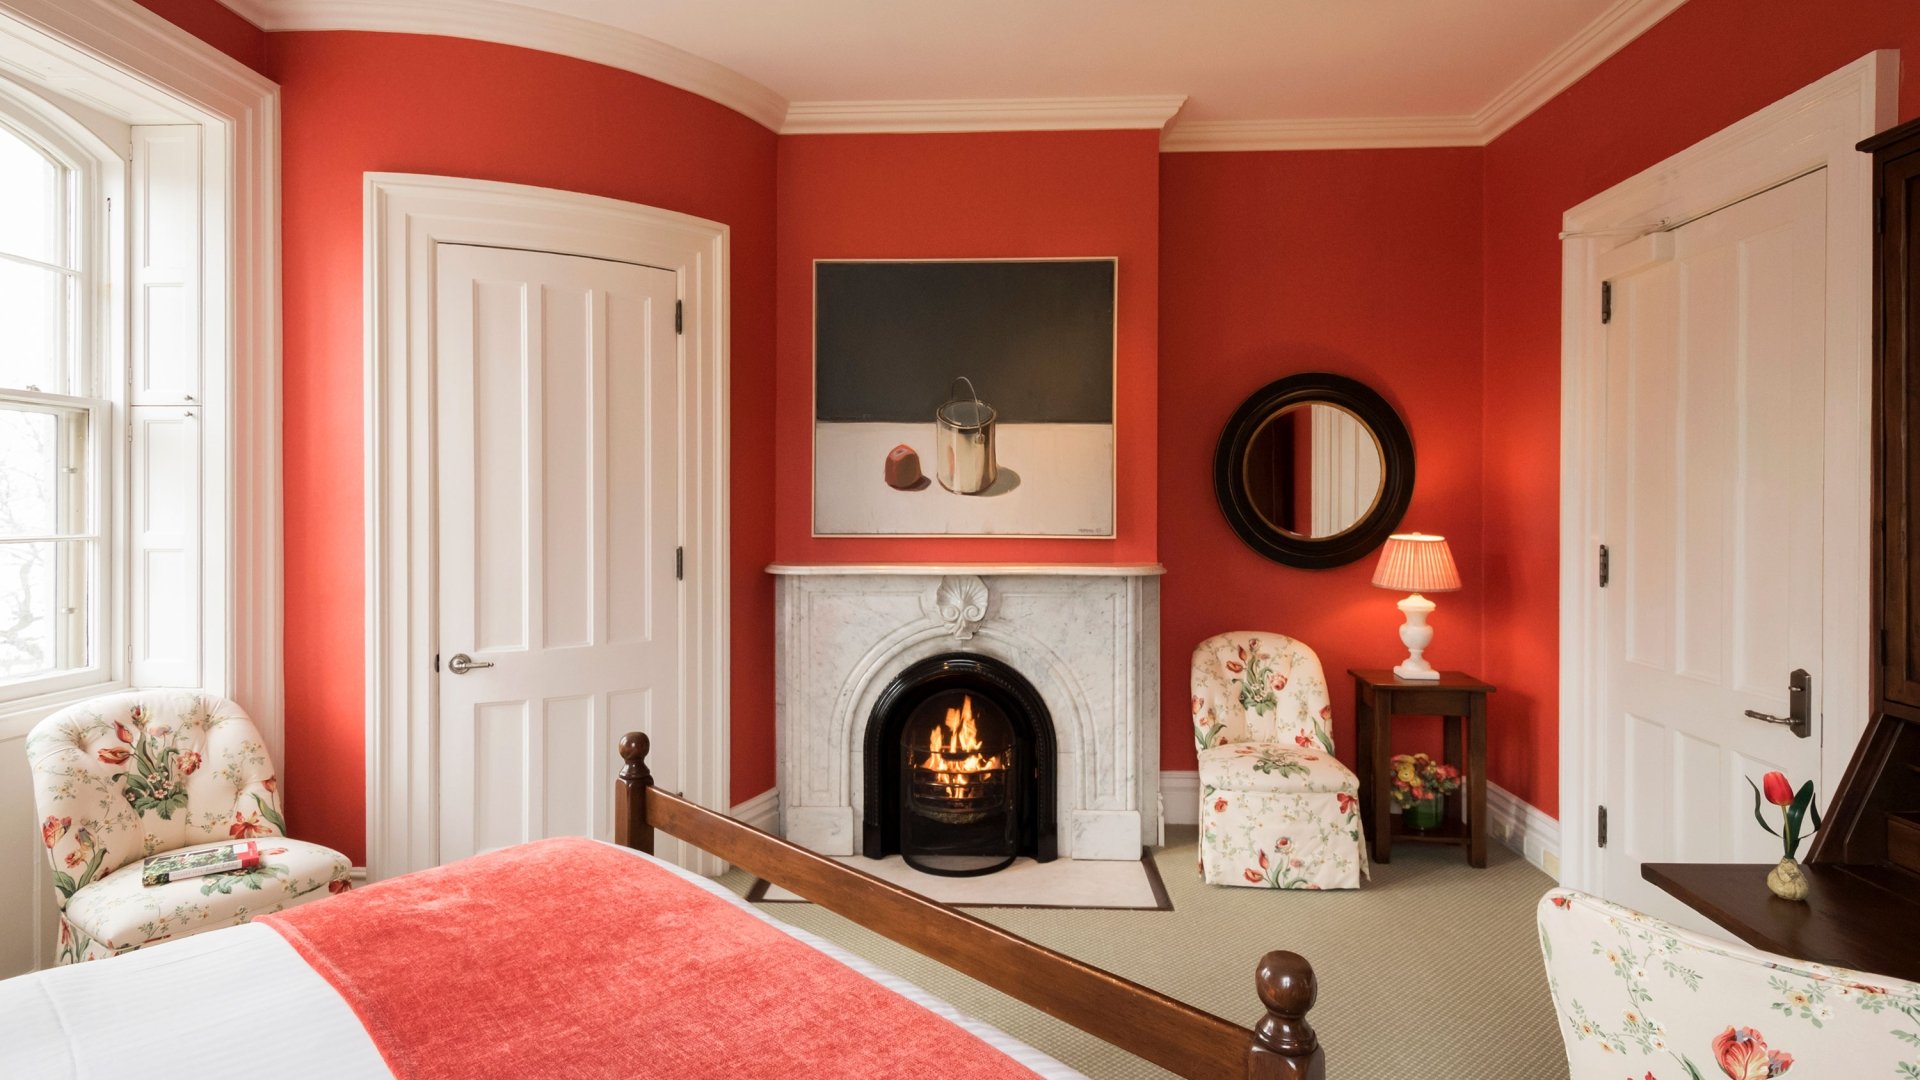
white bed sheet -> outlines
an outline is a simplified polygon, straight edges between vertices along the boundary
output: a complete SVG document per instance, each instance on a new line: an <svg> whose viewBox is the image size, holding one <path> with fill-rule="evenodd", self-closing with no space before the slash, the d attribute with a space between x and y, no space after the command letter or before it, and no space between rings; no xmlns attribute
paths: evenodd
<svg viewBox="0 0 1920 1080"><path fill-rule="evenodd" d="M48 970L0 981L0 1078L11 1080L87 1080L126 1077L154 1080L205 1078L210 1062L187 1048L236 1043L236 1055L251 1058L248 1071L280 1080L334 1080L391 1075L346 1001L273 929L250 924L203 934L109 959ZM925 991L823 939L765 915L719 884L638 852L630 852L666 868L974 1034L1047 1080L1088 1080L1082 1074L989 1025L970 1018Z"/></svg>

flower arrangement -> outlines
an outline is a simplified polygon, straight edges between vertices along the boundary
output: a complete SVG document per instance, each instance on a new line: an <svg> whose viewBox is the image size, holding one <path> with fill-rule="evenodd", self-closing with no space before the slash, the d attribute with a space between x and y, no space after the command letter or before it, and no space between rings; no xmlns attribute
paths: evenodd
<svg viewBox="0 0 1920 1080"><path fill-rule="evenodd" d="M1394 779L1392 797L1399 806L1406 808L1455 791L1459 788L1460 772L1455 766L1441 762L1434 762L1426 753L1396 755L1391 759Z"/></svg>
<svg viewBox="0 0 1920 1080"><path fill-rule="evenodd" d="M1755 790L1754 814L1762 828L1783 840L1784 858L1795 859L1802 836L1802 820L1811 812L1813 827L1804 831L1809 835L1820 827L1820 816L1813 800L1813 781L1807 780L1796 793L1783 773L1774 771L1765 774L1760 785L1756 785L1748 778L1749 785ZM1780 809L1783 824L1780 830L1774 829L1764 818L1761 806L1762 798Z"/></svg>

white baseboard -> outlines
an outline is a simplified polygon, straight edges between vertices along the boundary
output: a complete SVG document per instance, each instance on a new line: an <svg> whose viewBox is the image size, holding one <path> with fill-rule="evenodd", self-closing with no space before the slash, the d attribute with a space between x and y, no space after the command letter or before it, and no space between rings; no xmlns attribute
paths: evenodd
<svg viewBox="0 0 1920 1080"><path fill-rule="evenodd" d="M1198 825L1199 780L1197 771L1179 771L1169 770L1161 772L1161 792L1164 823L1171 825Z"/></svg>
<svg viewBox="0 0 1920 1080"><path fill-rule="evenodd" d="M1560 830L1556 820L1498 785L1487 784L1488 837L1498 840L1522 855L1531 863L1558 881ZM1165 823L1172 825L1194 825L1198 824L1199 780L1197 771L1168 770L1161 773L1161 793Z"/></svg>
<svg viewBox="0 0 1920 1080"><path fill-rule="evenodd" d="M1500 786L1489 782L1487 786L1488 834L1522 855L1531 863L1556 881L1560 878L1560 830L1558 821Z"/></svg>
<svg viewBox="0 0 1920 1080"><path fill-rule="evenodd" d="M747 824L766 832L778 835L780 819L780 800L778 787L774 787L744 802L735 805L731 811L731 816Z"/></svg>

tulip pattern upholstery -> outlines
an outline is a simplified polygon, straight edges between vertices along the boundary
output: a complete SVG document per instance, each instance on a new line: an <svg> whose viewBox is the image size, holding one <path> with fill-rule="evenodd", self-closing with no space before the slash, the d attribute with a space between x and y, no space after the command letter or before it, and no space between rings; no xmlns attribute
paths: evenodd
<svg viewBox="0 0 1920 1080"><path fill-rule="evenodd" d="M1201 642L1192 655L1191 701L1201 789L1201 875L1208 884L1309 890L1358 887L1367 865L1358 810L1358 779L1334 755L1331 708L1321 665L1311 648L1279 634L1243 631L1219 635Z"/></svg>
<svg viewBox="0 0 1920 1080"><path fill-rule="evenodd" d="M1920 985L1795 960L1707 938L1586 894L1555 888L1540 901L1537 916L1551 992L1558 1011L1573 1080L1619 1080L1624 1077L1683 1080L1846 1077L1855 1080L1920 1077Z"/></svg>
<svg viewBox="0 0 1920 1080"><path fill-rule="evenodd" d="M90 700L57 712L36 725L26 739L44 848L51 862L60 911L57 959L61 964L111 955L180 936L230 925L348 888L349 860L337 851L286 838L273 766L256 726L237 704L217 696L181 691L133 691ZM148 887L141 883L141 861L149 855L210 842L260 837L263 865L246 872L213 875Z"/></svg>

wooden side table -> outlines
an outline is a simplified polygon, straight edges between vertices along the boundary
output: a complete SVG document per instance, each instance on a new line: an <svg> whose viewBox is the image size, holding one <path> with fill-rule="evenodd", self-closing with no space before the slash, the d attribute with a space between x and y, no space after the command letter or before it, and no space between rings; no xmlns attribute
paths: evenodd
<svg viewBox="0 0 1920 1080"><path fill-rule="evenodd" d="M1467 846L1469 865L1478 868L1486 866L1486 696L1496 688L1459 671L1442 671L1439 680L1416 681L1399 679L1390 669L1349 669L1355 680L1356 723L1362 818L1375 862L1389 863L1393 839ZM1463 790L1450 799L1445 817L1439 828L1423 833L1407 831L1391 813L1391 722L1394 715L1438 715L1444 718L1444 760L1462 770Z"/></svg>

